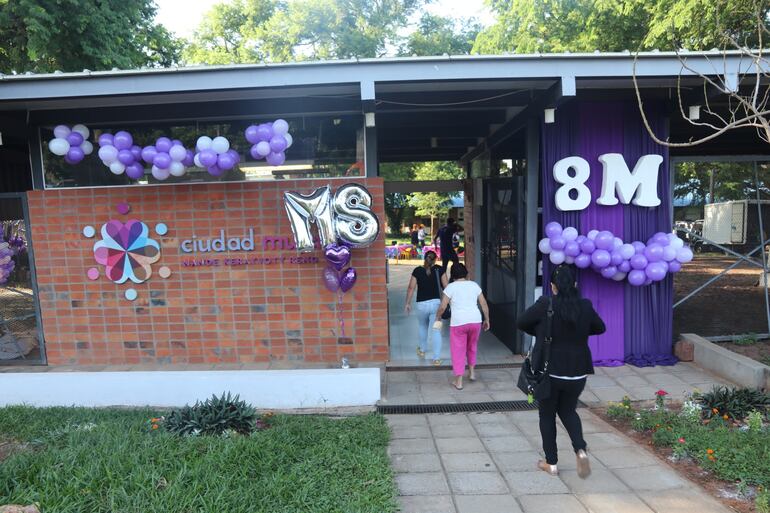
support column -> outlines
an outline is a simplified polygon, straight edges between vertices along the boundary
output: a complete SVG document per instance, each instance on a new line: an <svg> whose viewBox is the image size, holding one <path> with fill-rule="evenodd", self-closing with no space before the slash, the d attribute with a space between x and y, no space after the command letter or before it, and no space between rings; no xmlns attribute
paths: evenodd
<svg viewBox="0 0 770 513"><path fill-rule="evenodd" d="M366 177L374 177L379 176L379 164L377 142L375 89L373 81L360 82L362 107L362 111L364 115L364 157L365 173Z"/></svg>
<svg viewBox="0 0 770 513"><path fill-rule="evenodd" d="M525 227L524 239L519 247L524 250L521 264L524 266L524 281L523 286L519 287L519 313L523 311L534 303L537 274L538 211L540 164L540 140L539 119L532 117L527 121L526 144L526 162L527 166L524 197ZM522 342L522 350L527 351L531 344L531 335L524 335Z"/></svg>

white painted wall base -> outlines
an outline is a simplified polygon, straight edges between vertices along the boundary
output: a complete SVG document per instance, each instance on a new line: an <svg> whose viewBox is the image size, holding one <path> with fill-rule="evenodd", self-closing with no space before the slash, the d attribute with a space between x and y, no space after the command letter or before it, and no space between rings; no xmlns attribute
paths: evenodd
<svg viewBox="0 0 770 513"><path fill-rule="evenodd" d="M380 399L380 368L356 368L352 369L336 369L205 371L62 372L0 373L0 406L19 404L39 406L180 406L227 392L239 394L241 398L257 408L272 409L284 409L371 406Z"/></svg>

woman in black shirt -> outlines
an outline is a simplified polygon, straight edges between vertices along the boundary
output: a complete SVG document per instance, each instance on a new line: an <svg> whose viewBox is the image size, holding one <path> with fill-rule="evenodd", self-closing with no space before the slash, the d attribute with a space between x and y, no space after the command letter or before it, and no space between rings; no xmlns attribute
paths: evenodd
<svg viewBox="0 0 770 513"><path fill-rule="evenodd" d="M539 468L553 475L557 475L556 414L560 418L570 437L576 454L578 475L585 479L590 473L590 467L582 432L582 425L576 410L578 399L585 386L587 375L594 373L588 340L589 336L603 333L606 329L604 323L595 311L590 300L582 298L576 286L575 272L569 266L561 265L554 269L551 276L553 315L551 326L551 348L548 370L551 382L551 393L548 398L539 401L539 424L546 460L537 462ZM537 338L532 354L534 368L543 370L543 341L545 337L547 312L550 299L544 295L518 319L518 328Z"/></svg>
<svg viewBox="0 0 770 513"><path fill-rule="evenodd" d="M432 350L433 365L441 365L441 360L440 356L442 343L441 331L431 329L432 322L440 303L442 289L447 285L447 278L442 267L435 265L437 257L436 253L432 251L426 251L424 259L424 264L414 268L408 285L405 308L405 313L409 315L412 307L411 302L415 289L417 290L416 309L418 324L418 334L417 355L422 358L427 350L427 339L430 332L433 339ZM438 286L441 280L441 287Z"/></svg>

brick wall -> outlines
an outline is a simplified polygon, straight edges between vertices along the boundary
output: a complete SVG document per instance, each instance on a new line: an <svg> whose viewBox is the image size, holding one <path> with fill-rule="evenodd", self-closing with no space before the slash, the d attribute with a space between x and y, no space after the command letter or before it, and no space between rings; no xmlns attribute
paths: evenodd
<svg viewBox="0 0 770 513"><path fill-rule="evenodd" d="M341 310L345 325L345 338L339 330L337 297L322 286L321 275L326 263L320 250L304 255L292 250L263 250L259 239L264 236L292 236L281 193L288 190L309 193L329 180L271 183L232 183L34 191L29 193L29 209L44 330L49 364L243 363L279 361L314 362L337 362L346 355L354 362L386 362L388 355L387 299L383 235L369 248L353 250L352 264L358 271L357 284L344 296ZM161 259L152 265L152 276L142 284L111 282L94 259L93 250L103 224L110 220L139 219L150 228L150 236L161 244ZM253 227L256 250L201 254L194 256L220 259L219 267L186 267L182 263L194 257L179 250L184 239L218 237L222 228L229 237L242 237ZM384 224L382 179L357 179L373 194L374 211ZM277 264L224 265L227 258L287 257ZM290 263L291 256L318 256L318 263ZM127 202L132 210L127 216L117 213L116 204ZM127 288L135 288L138 298L132 302L123 297ZM156 223L168 224L166 236L155 235ZM96 236L88 239L82 232L87 224L96 228ZM99 279L92 281L86 274L92 267L99 269ZM172 271L165 280L158 271L164 265ZM333 190L344 182L331 181Z"/></svg>

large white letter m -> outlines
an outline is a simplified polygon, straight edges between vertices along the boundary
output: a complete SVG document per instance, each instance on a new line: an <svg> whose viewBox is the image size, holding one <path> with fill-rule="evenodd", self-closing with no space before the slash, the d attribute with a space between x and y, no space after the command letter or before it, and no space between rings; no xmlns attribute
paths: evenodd
<svg viewBox="0 0 770 513"><path fill-rule="evenodd" d="M632 203L642 207L657 207L662 203L657 195L657 189L659 168L663 160L663 156L651 154L642 156L637 162L632 173L629 169L622 155L617 153L608 153L598 157L603 166L603 180L601 197L596 200L597 204L608 206L617 205L618 201L615 192L619 198L621 203L626 204Z"/></svg>

